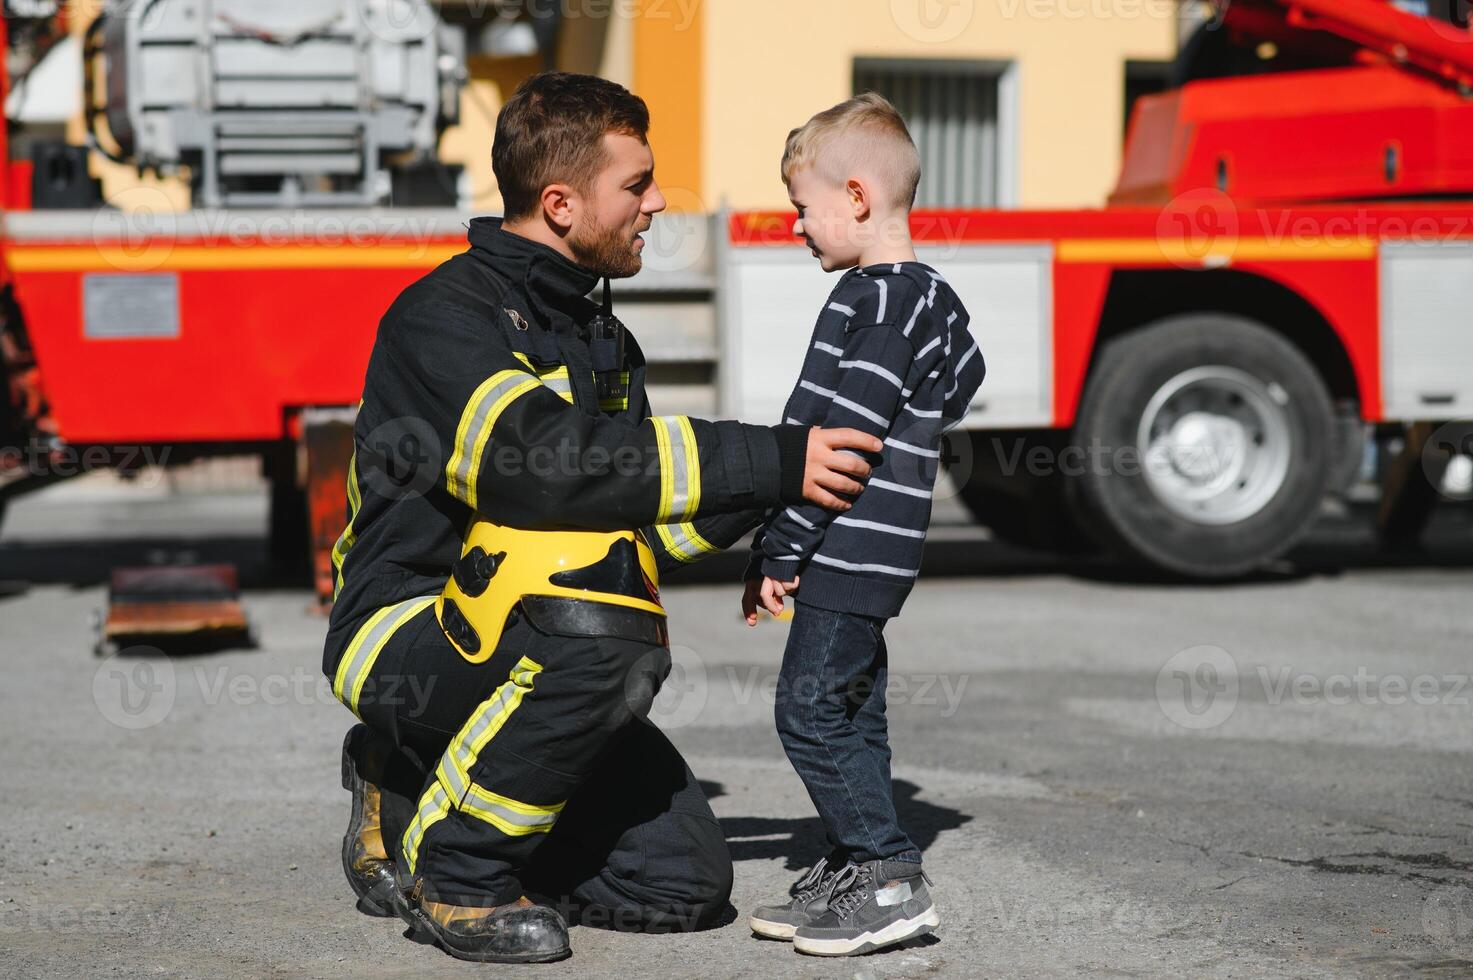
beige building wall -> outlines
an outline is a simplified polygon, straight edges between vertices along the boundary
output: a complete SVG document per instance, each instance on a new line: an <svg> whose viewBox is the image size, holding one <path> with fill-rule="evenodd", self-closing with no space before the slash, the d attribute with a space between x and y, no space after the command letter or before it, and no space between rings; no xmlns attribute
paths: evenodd
<svg viewBox="0 0 1473 980"><path fill-rule="evenodd" d="M950 0L709 0L705 4L705 98L703 194L713 208L723 201L735 208L787 207L786 195L777 171L785 134L813 113L850 96L854 58L983 59L1015 63L1017 144L1013 149L1017 207L1076 207L1101 205L1114 184L1121 155L1125 60L1169 60L1176 51L1176 10L1170 0Z"/></svg>

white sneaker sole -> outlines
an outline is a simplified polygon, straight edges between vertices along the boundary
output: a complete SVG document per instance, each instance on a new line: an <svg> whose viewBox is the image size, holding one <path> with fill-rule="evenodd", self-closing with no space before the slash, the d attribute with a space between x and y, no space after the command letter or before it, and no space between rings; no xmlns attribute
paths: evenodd
<svg viewBox="0 0 1473 980"><path fill-rule="evenodd" d="M934 906L916 917L899 920L877 931L863 933L855 937L836 939L822 939L793 936L794 949L805 954L823 956L846 956L870 952L929 933L939 926L939 915Z"/></svg>
<svg viewBox="0 0 1473 980"><path fill-rule="evenodd" d="M760 919L755 916L749 916L749 926L752 932L765 938L791 941L798 927L791 923L783 923Z"/></svg>

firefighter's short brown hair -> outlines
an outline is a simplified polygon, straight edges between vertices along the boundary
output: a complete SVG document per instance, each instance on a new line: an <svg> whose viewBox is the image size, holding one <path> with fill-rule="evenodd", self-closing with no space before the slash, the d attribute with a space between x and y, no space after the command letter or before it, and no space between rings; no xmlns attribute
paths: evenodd
<svg viewBox="0 0 1473 980"><path fill-rule="evenodd" d="M789 183L791 173L797 168L811 166L830 180L842 183L861 168L871 174L883 186L879 189L889 195L892 205L907 210L913 206L921 174L919 154L902 117L890 102L874 92L866 92L818 113L802 126L789 132L781 164L781 174L784 184Z"/></svg>
<svg viewBox="0 0 1473 980"><path fill-rule="evenodd" d="M520 85L498 113L492 151L493 170L503 199L505 219L520 220L535 215L543 188L554 183L565 183L586 192L607 161L601 138L608 133L619 133L646 139L650 118L644 101L619 84L596 76L563 72L545 72L531 76Z"/></svg>

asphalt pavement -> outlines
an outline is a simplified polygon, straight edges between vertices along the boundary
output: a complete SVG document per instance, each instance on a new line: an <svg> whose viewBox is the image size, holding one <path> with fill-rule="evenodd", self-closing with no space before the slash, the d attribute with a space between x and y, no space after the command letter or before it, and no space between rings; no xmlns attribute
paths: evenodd
<svg viewBox="0 0 1473 980"><path fill-rule="evenodd" d="M670 977L1305 976L1468 975L1473 969L1473 527L1467 507L1438 514L1428 555L1386 557L1376 551L1363 512L1332 515L1286 562L1246 582L1213 586L1176 584L1093 561L1065 562L997 545L948 501L939 509L924 575L901 618L889 626L895 788L905 824L924 849L944 923L936 936L906 948L851 960L815 960L750 936L744 912L783 889L822 849L820 826L772 731L771 694L787 625L767 620L751 631L738 621L735 555L665 584L677 667L654 712L705 784L737 862L733 909L724 925L698 934L647 936L574 928L574 958L557 965L512 968L465 964L405 939L401 925L356 914L337 862L349 800L338 784L337 757L349 718L318 675L325 623L302 583L277 576L264 561L265 495L249 487L123 486L87 479L14 504L0 532L0 745L0 962L6 975L33 977ZM103 607L109 566L184 559L238 564L256 645L201 654L93 656L93 615Z"/></svg>

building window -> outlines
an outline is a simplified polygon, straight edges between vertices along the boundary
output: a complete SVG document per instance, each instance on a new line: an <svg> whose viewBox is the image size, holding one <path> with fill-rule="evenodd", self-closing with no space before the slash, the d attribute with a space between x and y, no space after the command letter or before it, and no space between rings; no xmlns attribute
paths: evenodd
<svg viewBox="0 0 1473 980"><path fill-rule="evenodd" d="M1006 64L981 61L932 61L857 59L853 75L855 94L874 91L888 99L902 115L920 152L923 169L915 206L931 208L969 208L1007 206L1013 203L1011 164L1014 140L1011 135L1010 73Z"/></svg>

